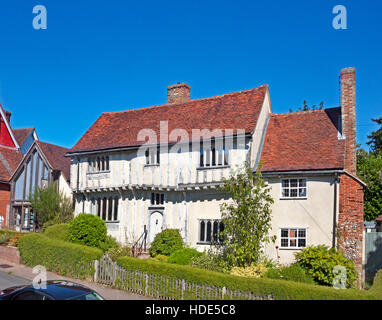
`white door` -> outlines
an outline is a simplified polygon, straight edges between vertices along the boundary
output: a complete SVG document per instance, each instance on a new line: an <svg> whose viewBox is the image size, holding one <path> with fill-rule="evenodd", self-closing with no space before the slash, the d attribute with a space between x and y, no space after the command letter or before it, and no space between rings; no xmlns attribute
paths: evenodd
<svg viewBox="0 0 382 320"><path fill-rule="evenodd" d="M150 219L150 233L149 231L150 237L150 243L154 240L155 236L162 231L163 219L163 215L158 211L156 211L152 213Z"/></svg>

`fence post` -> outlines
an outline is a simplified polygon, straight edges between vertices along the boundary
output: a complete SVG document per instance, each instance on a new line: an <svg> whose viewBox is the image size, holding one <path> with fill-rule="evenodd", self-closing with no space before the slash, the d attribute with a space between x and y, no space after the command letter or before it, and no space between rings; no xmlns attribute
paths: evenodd
<svg viewBox="0 0 382 320"><path fill-rule="evenodd" d="M222 298L224 301L224 299L226 292L226 288L225 285L222 289Z"/></svg>
<svg viewBox="0 0 382 320"><path fill-rule="evenodd" d="M98 275L99 261L97 260L95 260L94 263L95 270L94 275L94 282L97 282L98 280Z"/></svg>
<svg viewBox="0 0 382 320"><path fill-rule="evenodd" d="M185 281L183 278L182 283L182 300L184 300L184 296L185 286Z"/></svg>
<svg viewBox="0 0 382 320"><path fill-rule="evenodd" d="M145 279L145 296L148 292L148 275L146 272Z"/></svg>

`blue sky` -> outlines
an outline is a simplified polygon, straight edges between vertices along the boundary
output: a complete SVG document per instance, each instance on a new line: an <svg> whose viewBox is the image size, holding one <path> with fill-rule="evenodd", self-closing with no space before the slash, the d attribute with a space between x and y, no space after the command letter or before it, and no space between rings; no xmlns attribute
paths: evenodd
<svg viewBox="0 0 382 320"><path fill-rule="evenodd" d="M369 119L382 116L382 2L378 0L321 1L245 1L241 0L229 1L170 1L24 0L16 1L2 0L0 4L0 103L13 113L11 123L14 128L35 126L41 140L71 148L102 112L123 110L166 103L166 86L179 82L187 82L191 87L191 98L200 98L252 88L265 83L269 84L274 112L288 112L290 108L298 109L306 99L310 105L325 101L325 107L339 106L338 76L341 68L354 66L357 72L357 108L358 142L365 146L369 132L378 128ZM336 30L332 27L333 7L339 4L347 6L348 30ZM36 30L32 28L33 10L34 5L45 5L48 16L48 30Z"/></svg>

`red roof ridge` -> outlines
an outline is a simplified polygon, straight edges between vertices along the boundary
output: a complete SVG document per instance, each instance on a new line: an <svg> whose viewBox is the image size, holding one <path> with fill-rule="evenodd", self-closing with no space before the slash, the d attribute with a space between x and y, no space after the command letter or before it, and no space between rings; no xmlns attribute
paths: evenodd
<svg viewBox="0 0 382 320"><path fill-rule="evenodd" d="M109 112L104 112L101 114L110 114L121 113L132 112L157 108L172 106L183 105L195 102L210 100L225 98L225 97L240 94L252 92L264 88L269 88L268 84L263 84L263 85L253 88L250 89L237 91L233 92L205 98L194 99L180 103L168 104L164 104L145 107L126 110L117 111Z"/></svg>
<svg viewBox="0 0 382 320"><path fill-rule="evenodd" d="M302 115L312 113L317 113L326 111L335 109L339 109L341 107L330 107L332 108L327 108L314 110L298 111L294 112L276 113L270 113L270 116L281 116L298 115Z"/></svg>

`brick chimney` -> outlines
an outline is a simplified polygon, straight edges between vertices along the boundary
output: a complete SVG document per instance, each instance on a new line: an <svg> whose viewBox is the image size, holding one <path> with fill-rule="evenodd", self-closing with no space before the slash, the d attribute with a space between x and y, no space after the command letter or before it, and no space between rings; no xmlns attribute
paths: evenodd
<svg viewBox="0 0 382 320"><path fill-rule="evenodd" d="M341 70L340 81L340 92L342 123L342 136L345 140L345 170L352 174L356 175L356 106L356 99L355 76L355 68L348 68Z"/></svg>
<svg viewBox="0 0 382 320"><path fill-rule="evenodd" d="M172 85L168 86L167 91L167 104L173 104L186 102L190 100L190 87L188 84L184 83L179 83Z"/></svg>
<svg viewBox="0 0 382 320"><path fill-rule="evenodd" d="M10 124L11 112L7 111L5 111L5 115L9 124Z"/></svg>

